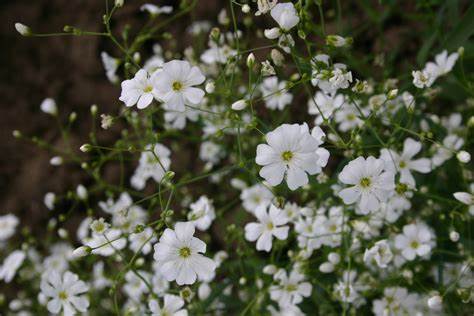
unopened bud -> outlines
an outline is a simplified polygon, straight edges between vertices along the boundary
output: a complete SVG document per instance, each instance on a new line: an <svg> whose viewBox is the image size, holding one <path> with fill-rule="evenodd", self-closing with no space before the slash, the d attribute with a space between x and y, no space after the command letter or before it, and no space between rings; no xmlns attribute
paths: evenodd
<svg viewBox="0 0 474 316"><path fill-rule="evenodd" d="M456 156L459 162L460 161L462 163L468 163L471 159L471 155L466 151L459 151Z"/></svg>
<svg viewBox="0 0 474 316"><path fill-rule="evenodd" d="M247 58L246 65L247 63L247 67L251 69L255 63L255 55L252 53L250 53Z"/></svg>
<svg viewBox="0 0 474 316"><path fill-rule="evenodd" d="M91 150L91 145L89 144L83 144L80 148L81 151L83 152L87 152Z"/></svg>
<svg viewBox="0 0 474 316"><path fill-rule="evenodd" d="M15 23L15 28L17 32L23 36L30 36L32 34L31 29L27 26L21 23Z"/></svg>
<svg viewBox="0 0 474 316"><path fill-rule="evenodd" d="M78 258L86 256L90 254L92 250L91 247L87 246L80 246L73 251L72 256L74 258Z"/></svg>
<svg viewBox="0 0 474 316"><path fill-rule="evenodd" d="M231 105L232 110L236 111L240 111L246 108L247 104L246 100L245 100L242 99L235 102Z"/></svg>

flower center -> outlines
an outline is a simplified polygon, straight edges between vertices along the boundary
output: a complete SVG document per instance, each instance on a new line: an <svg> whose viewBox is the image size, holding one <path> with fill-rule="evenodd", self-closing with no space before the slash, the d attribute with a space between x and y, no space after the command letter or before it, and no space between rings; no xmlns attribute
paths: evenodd
<svg viewBox="0 0 474 316"><path fill-rule="evenodd" d="M366 188L370 186L371 184L371 179L367 177L365 177L361 179L359 184L362 188Z"/></svg>
<svg viewBox="0 0 474 316"><path fill-rule="evenodd" d="M148 93L152 91L153 89L153 87L149 85L147 86L142 90L146 93Z"/></svg>
<svg viewBox="0 0 474 316"><path fill-rule="evenodd" d="M60 291L58 294L58 297L62 300L66 300L68 298L68 294L64 291Z"/></svg>
<svg viewBox="0 0 474 316"><path fill-rule="evenodd" d="M286 291L288 292L292 292L297 290L297 286L293 284L288 284L286 287Z"/></svg>
<svg viewBox="0 0 474 316"><path fill-rule="evenodd" d="M410 244L411 248L416 249L420 246L419 245L418 241L412 241Z"/></svg>
<svg viewBox="0 0 474 316"><path fill-rule="evenodd" d="M356 118L354 114L350 113L352 114L349 114L347 115L347 119L348 121L352 121L356 119L354 118Z"/></svg>
<svg viewBox="0 0 474 316"><path fill-rule="evenodd" d="M289 162L293 157L293 153L290 151L284 151L281 155L282 158L285 162Z"/></svg>
<svg viewBox="0 0 474 316"><path fill-rule="evenodd" d="M172 88L175 92L176 90L176 92L181 90L183 86L181 82L177 81L175 81L174 83L173 81Z"/></svg>
<svg viewBox="0 0 474 316"><path fill-rule="evenodd" d="M398 183L396 186L395 191L396 191L398 195L402 195L408 190L408 186L406 184L402 183Z"/></svg>
<svg viewBox="0 0 474 316"><path fill-rule="evenodd" d="M268 222L270 223L267 223L267 228L268 230L272 230L274 227L273 223L272 222Z"/></svg>
<svg viewBox="0 0 474 316"><path fill-rule="evenodd" d="M191 252L190 248L186 247L184 247L179 250L179 256L183 258L186 258L190 256L191 254Z"/></svg>
<svg viewBox="0 0 474 316"><path fill-rule="evenodd" d="M406 162L402 160L402 161L399 162L399 167L403 169L404 168L405 168L407 164L406 163Z"/></svg>

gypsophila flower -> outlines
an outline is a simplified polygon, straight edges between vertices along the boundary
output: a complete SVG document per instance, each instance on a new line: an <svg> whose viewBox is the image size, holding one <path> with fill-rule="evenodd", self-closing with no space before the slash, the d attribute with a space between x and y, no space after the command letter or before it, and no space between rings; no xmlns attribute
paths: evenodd
<svg viewBox="0 0 474 316"><path fill-rule="evenodd" d="M157 97L167 104L168 107L177 111L185 111L185 105L196 106L201 102L204 96L204 91L193 86L202 84L205 80L205 78L198 67L190 65L188 61L174 60L163 64L162 71L158 71L154 74L153 79Z"/></svg>
<svg viewBox="0 0 474 316"><path fill-rule="evenodd" d="M44 275L41 282L41 293L46 296L49 300L47 304L48 311L54 314L59 314L61 310L64 315L75 315L77 310L82 313L86 312L89 306L89 301L85 295L89 288L84 282L80 280L76 274L67 271L62 275L53 270Z"/></svg>
<svg viewBox="0 0 474 316"><path fill-rule="evenodd" d="M178 285L188 284L192 284L196 282L197 277L202 278L207 278L213 273L216 267L214 261L202 255L206 250L206 244L199 239L193 236L195 231L194 224L187 222L177 222L174 230L167 228L163 233L159 241L154 247L154 258L161 266L160 271L168 281L176 281Z"/></svg>
<svg viewBox="0 0 474 316"><path fill-rule="evenodd" d="M274 276L274 280L277 281L278 285L272 285L269 290L271 299L277 302L280 307L284 307L301 303L304 297L310 297L312 290L312 286L309 282L305 282L305 276L298 271L293 269L288 276L285 270L281 269Z"/></svg>
<svg viewBox="0 0 474 316"><path fill-rule="evenodd" d="M400 182L405 183L412 187L415 187L415 180L410 171L413 170L422 173L428 173L431 169L431 162L428 158L413 159L413 157L421 151L421 143L416 141L411 138L406 138L404 142L403 152L401 154L389 149L382 149L380 158L385 162L386 169L394 173L396 172L400 172Z"/></svg>
<svg viewBox="0 0 474 316"><path fill-rule="evenodd" d="M248 223L245 227L245 238L252 242L257 240L256 249L268 252L271 250L273 237L275 237L280 240L284 240L287 239L289 227L284 225L288 223L288 219L286 216L284 211L271 204L268 211L266 206L260 206L255 210L254 214L257 218L259 222L257 223Z"/></svg>
<svg viewBox="0 0 474 316"><path fill-rule="evenodd" d="M319 146L318 141L312 137L306 124L301 125L295 124L284 124L271 132L267 133L265 137L268 144L259 144L257 148L256 164L263 166L259 173L270 185L275 186L281 183L285 177L289 188L293 190L308 183L308 174L313 175L319 171L318 162L319 157L316 151Z"/></svg>
<svg viewBox="0 0 474 316"><path fill-rule="evenodd" d="M216 216L214 207L211 200L210 200L205 196L201 196L198 200L190 205L191 212L188 213L188 220L194 224L197 229L204 231L208 229Z"/></svg>
<svg viewBox="0 0 474 316"><path fill-rule="evenodd" d="M279 82L277 76L273 76L264 79L260 87L262 94L265 99L265 103L266 107L273 110L277 109L282 111L286 106L292 102L293 98L292 94L288 93L286 89L286 81L281 81Z"/></svg>
<svg viewBox="0 0 474 316"><path fill-rule="evenodd" d="M123 81L121 85L122 89L121 95L119 99L124 102L127 107L131 107L136 104L138 109L143 109L149 106L152 102L154 98L159 99L159 94L157 88L152 79L146 70L140 69L135 75L133 79Z"/></svg>
<svg viewBox="0 0 474 316"><path fill-rule="evenodd" d="M280 28L284 31L288 31L292 28L297 25L299 21L299 16L298 18L297 12L292 2L287 3L278 3L272 8L270 13L274 20L279 24Z"/></svg>
<svg viewBox="0 0 474 316"><path fill-rule="evenodd" d="M162 308L157 300L151 300L148 305L151 312L151 315L156 316L188 316L188 312L184 309L182 309L184 306L184 300L178 296L174 295L166 294L164 297L164 302Z"/></svg>
<svg viewBox="0 0 474 316"><path fill-rule="evenodd" d="M8 240L11 236L13 236L16 230L16 226L20 223L18 219L15 215L11 214L8 214L0 216L0 242Z"/></svg>
<svg viewBox="0 0 474 316"><path fill-rule="evenodd" d="M372 260L376 262L377 265L381 268L387 268L388 264L392 260L393 256L389 245L386 240L381 240L376 242L374 246L369 249L366 249L364 255L364 261L367 263L371 263Z"/></svg>
<svg viewBox="0 0 474 316"><path fill-rule="evenodd" d="M351 187L342 190L337 194L343 200L345 204L350 204L357 203L358 208L365 214L379 209L381 202L385 202L393 191L395 187L394 180L394 174L386 169L383 160L371 156L366 159L361 157L351 161L344 167L338 177L341 182L345 184L351 185Z"/></svg>
<svg viewBox="0 0 474 316"><path fill-rule="evenodd" d="M428 226L422 223L417 223L403 226L403 234L400 234L395 237L395 247L400 250L403 256L408 260L414 260L416 256L423 257L429 255L434 245L432 233Z"/></svg>
<svg viewBox="0 0 474 316"><path fill-rule="evenodd" d="M26 256L25 252L24 252L20 250L16 250L11 253L4 259L3 263L0 267L0 280L2 280L7 283L11 282L20 266L21 266Z"/></svg>

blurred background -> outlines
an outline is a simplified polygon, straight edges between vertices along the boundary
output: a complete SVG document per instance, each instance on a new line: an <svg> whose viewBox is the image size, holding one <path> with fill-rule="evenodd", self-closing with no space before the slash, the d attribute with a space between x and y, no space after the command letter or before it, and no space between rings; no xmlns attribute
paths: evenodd
<svg viewBox="0 0 474 316"><path fill-rule="evenodd" d="M39 38L20 36L14 29L14 22L21 22L29 26L37 33L60 32L65 25L72 25L87 31L102 31L101 17L104 11L104 1L94 0L1 0L0 5L0 36L1 40L0 59L0 213L16 213L23 223L32 226L47 218L47 211L43 203L44 194L49 191L63 193L87 181L79 168L68 165L54 167L49 164L51 154L23 140L17 140L12 137L12 130L20 130L24 135L36 136L61 147L57 121L40 111L40 105L43 99L50 97L56 100L61 117L64 121L73 110L78 113L78 120L71 129L71 141L77 149L86 141L91 127L89 109L92 104L99 105L99 113L117 113L117 109L123 106L119 100L120 88L108 83L99 54L104 50L116 57L119 53L106 38L90 36L76 37L70 36ZM336 14L335 1L324 1L327 32L331 34L341 31L341 35L354 37L353 55L359 58L343 60L360 77L388 78L396 73L406 73L408 78L412 69L421 67L427 58L431 58L445 46L455 51L460 41L472 48L472 43L466 43L467 38L452 40L449 35L472 1L421 0L417 1L355 1L342 1L342 17L344 28L340 30L335 29ZM228 0L200 0L192 13L175 21L167 30L175 35L175 51L181 51L190 42L185 30L192 20L210 19L215 25L220 10L228 7ZM113 31L119 35L128 22L133 30L145 23L147 14L139 10L140 6L147 2L159 5L176 5L176 1L151 1L125 0L126 5L114 15ZM383 57L392 68L380 66L373 71L366 66L374 63L373 56ZM120 131L111 131L100 135L105 141L115 139ZM262 17L256 22L269 25L269 17ZM266 45L266 40L260 38L253 46ZM151 45L145 48L151 52Z"/></svg>

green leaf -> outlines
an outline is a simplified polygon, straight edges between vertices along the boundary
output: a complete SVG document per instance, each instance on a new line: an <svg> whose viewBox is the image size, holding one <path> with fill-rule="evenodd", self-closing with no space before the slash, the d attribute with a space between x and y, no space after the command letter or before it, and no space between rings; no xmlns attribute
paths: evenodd
<svg viewBox="0 0 474 316"><path fill-rule="evenodd" d="M449 50L454 50L461 46L468 40L470 36L474 34L474 3L468 10L460 21L455 25L453 29L446 38L445 42L444 47Z"/></svg>

